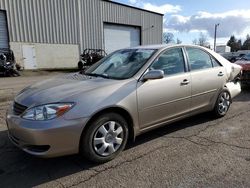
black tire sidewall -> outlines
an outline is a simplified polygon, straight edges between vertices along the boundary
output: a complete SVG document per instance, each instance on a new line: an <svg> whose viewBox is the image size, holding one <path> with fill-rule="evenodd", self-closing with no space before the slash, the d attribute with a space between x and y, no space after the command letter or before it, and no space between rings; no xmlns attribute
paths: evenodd
<svg viewBox="0 0 250 188"><path fill-rule="evenodd" d="M78 65L78 69L81 70L82 70L82 69L84 65L82 61L79 61L77 65Z"/></svg>
<svg viewBox="0 0 250 188"><path fill-rule="evenodd" d="M82 155L89 160L96 163L102 163L107 162L113 159L125 148L128 138L128 125L126 121L121 115L114 113L108 113L102 115L98 117L92 122L90 124L86 130L84 130L81 141L80 150ZM108 121L115 121L117 122L122 126L124 134L124 138L122 143L120 147L117 151L110 155L106 157L98 155L95 151L93 145L93 138L98 128Z"/></svg>

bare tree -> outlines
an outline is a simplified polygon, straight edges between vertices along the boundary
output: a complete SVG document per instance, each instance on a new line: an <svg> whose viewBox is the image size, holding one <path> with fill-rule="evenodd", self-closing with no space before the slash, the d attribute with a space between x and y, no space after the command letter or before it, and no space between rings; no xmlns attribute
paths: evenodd
<svg viewBox="0 0 250 188"><path fill-rule="evenodd" d="M195 39L191 42L195 45L198 45L198 43L197 39Z"/></svg>
<svg viewBox="0 0 250 188"><path fill-rule="evenodd" d="M168 33L163 33L163 42L167 44L170 43L174 43L174 37L173 33L166 32Z"/></svg>
<svg viewBox="0 0 250 188"><path fill-rule="evenodd" d="M177 37L176 42L177 44L181 44L183 42L178 38Z"/></svg>
<svg viewBox="0 0 250 188"><path fill-rule="evenodd" d="M208 42L207 37L208 39L207 35L201 32L198 39L195 39L191 42L193 42L193 44L202 46L210 48L210 44Z"/></svg>
<svg viewBox="0 0 250 188"><path fill-rule="evenodd" d="M198 41L198 45L203 46L205 46L205 48L208 44L207 40L207 36L203 33L201 31Z"/></svg>

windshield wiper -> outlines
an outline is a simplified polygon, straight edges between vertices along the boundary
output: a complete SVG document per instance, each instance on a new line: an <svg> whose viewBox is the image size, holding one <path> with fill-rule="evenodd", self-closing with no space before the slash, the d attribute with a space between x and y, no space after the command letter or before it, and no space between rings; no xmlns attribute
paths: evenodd
<svg viewBox="0 0 250 188"><path fill-rule="evenodd" d="M89 73L84 73L85 75L90 76L96 77L100 77L108 79L111 78L107 75L103 74Z"/></svg>

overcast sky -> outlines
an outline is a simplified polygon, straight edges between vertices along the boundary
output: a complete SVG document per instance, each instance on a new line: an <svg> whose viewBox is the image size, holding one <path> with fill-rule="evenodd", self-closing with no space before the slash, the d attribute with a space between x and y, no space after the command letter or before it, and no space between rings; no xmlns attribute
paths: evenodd
<svg viewBox="0 0 250 188"><path fill-rule="evenodd" d="M199 37L200 32L205 33L208 37L208 39L211 44L213 43L214 30L214 26L217 22L220 24L217 31L218 33L218 37L217 41L221 44L225 44L233 33L237 38L244 40L247 34L250 34L250 0L115 0L115 1L126 4L146 9L164 14L164 22L163 20L164 31L171 32L184 43L191 43L194 39Z"/></svg>

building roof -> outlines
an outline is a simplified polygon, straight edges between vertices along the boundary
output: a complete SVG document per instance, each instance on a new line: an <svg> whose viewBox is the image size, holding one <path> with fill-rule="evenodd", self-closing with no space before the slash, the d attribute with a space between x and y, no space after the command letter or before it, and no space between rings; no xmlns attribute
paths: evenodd
<svg viewBox="0 0 250 188"><path fill-rule="evenodd" d="M163 16L165 15L157 12L156 12L144 9L132 6L121 3L115 1L107 0L102 0L104 1L119 5L131 8L143 11L149 12L155 14L157 14L161 16Z"/></svg>

